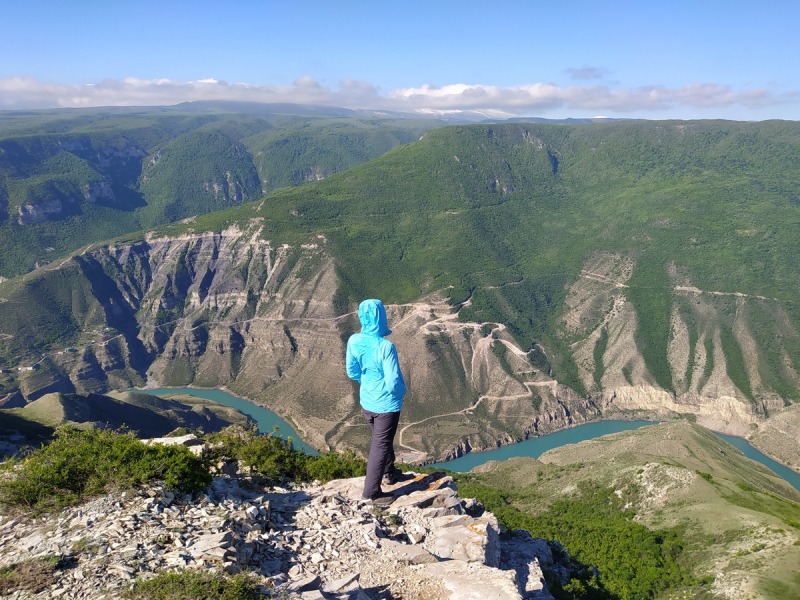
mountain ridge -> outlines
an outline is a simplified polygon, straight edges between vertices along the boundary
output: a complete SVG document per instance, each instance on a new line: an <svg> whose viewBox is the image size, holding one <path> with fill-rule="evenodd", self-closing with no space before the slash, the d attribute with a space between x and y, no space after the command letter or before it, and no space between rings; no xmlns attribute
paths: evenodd
<svg viewBox="0 0 800 600"><path fill-rule="evenodd" d="M278 190L261 200L94 247L53 267L0 284L0 343L5 361L40 360L34 349L78 344L83 330L112 327L124 333L111 343L99 336L69 368L49 357L37 372L19 376L19 387L29 398L54 385L101 391L105 386L142 385L148 376L165 385L223 385L292 419L313 445L363 445L352 387L341 372L342 341L357 326L351 314L360 297L381 297L407 328L397 343L412 375L404 444L435 457L451 456L467 448L484 448L605 416L646 415L662 418L690 414L717 430L744 436L798 398L798 308L793 293L800 285L791 265L800 241L794 233L800 184L792 166L799 153L800 128L794 123L671 122L564 125L476 125L437 129L370 162L300 188ZM69 280L73 295L63 296L58 281Z"/></svg>
<svg viewBox="0 0 800 600"><path fill-rule="evenodd" d="M409 142L442 123L433 120L377 118L333 111L300 111L298 107L278 105L228 106L158 107L123 110L0 112L0 221L0 229L7 240L0 252L0 271L5 277L25 272L74 251L82 245L259 198L264 193L285 185L298 185L327 176L384 153L396 144Z"/></svg>

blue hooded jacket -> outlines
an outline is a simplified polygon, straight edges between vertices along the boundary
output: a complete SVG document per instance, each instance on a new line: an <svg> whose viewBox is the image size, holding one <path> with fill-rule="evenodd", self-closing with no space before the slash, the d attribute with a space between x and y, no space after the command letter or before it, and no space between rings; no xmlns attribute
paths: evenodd
<svg viewBox="0 0 800 600"><path fill-rule="evenodd" d="M360 404L366 410L377 413L400 412L406 389L403 376L400 370L395 345L382 337L392 333L388 328L385 308L380 300L370 299L362 302L359 307L359 318L363 331L350 337L347 344L346 364L347 374L349 378L360 382Z"/></svg>

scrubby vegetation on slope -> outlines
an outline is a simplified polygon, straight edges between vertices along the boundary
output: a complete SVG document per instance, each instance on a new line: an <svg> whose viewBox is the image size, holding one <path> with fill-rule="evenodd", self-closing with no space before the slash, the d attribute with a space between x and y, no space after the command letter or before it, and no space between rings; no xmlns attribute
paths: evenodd
<svg viewBox="0 0 800 600"><path fill-rule="evenodd" d="M121 597L130 599L143 600L188 600L192 599L215 600L258 600L264 597L254 579L247 573L242 573L232 576L221 577L218 573L191 571L161 573L148 580L137 579L131 589L124 591Z"/></svg>
<svg viewBox="0 0 800 600"><path fill-rule="evenodd" d="M428 119L399 119L316 118L312 119L299 119L295 122L247 137L242 141L253 156L253 161L260 175L264 192L270 192L280 187L297 186L316 181L348 169L382 155L396 146L414 141L431 129L441 126L440 122Z"/></svg>
<svg viewBox="0 0 800 600"><path fill-rule="evenodd" d="M38 511L54 509L82 502L85 498L114 489L124 489L153 480L162 480L169 486L194 493L206 487L211 479L204 461L182 446L146 445L132 435L97 429L83 430L66 428L57 431L55 440L25 458L4 463L7 471L0 482L0 500L4 505Z"/></svg>
<svg viewBox="0 0 800 600"><path fill-rule="evenodd" d="M505 491L479 484L469 484L469 476L459 476L459 493L478 498L509 529L525 529L535 537L557 540L564 546L575 563L571 581L562 587L554 580L549 585L556 598L616 598L628 600L654 598L668 590L698 587L698 591L705 582L694 579L683 555L686 540L675 530L652 530L632 520L634 515L624 510L624 503L611 488L603 488L583 479L579 484L579 495L572 499L555 501L543 514L530 515L513 505L537 499L539 495ZM599 575L595 574L592 567L599 569Z"/></svg>
<svg viewBox="0 0 800 600"><path fill-rule="evenodd" d="M336 479L360 476L365 474L366 462L351 451L322 453L314 456L308 455L293 448L291 442L276 436L260 434L254 429L230 428L209 437L213 446L212 455L234 459L239 461L253 472L269 480L308 481L318 480L324 482Z"/></svg>
<svg viewBox="0 0 800 600"><path fill-rule="evenodd" d="M0 474L0 505L18 510L46 511L80 503L90 497L113 490L124 490L156 480L164 482L168 487L194 493L202 491L211 483L210 466L221 460L239 460L248 468L251 474L267 481L328 481L332 479L358 476L365 474L365 462L348 451L341 454L332 452L311 456L294 449L290 441L271 435L259 434L254 430L234 426L209 437L211 445L203 456L194 455L187 447L178 445L146 445L130 433L97 429L80 430L68 427L58 428L54 440L23 457L6 461Z"/></svg>
<svg viewBox="0 0 800 600"><path fill-rule="evenodd" d="M797 593L794 566L800 551L800 495L774 474L699 426L678 422L641 428L551 450L538 459L520 458L482 465L469 474L455 474L461 495L478 497L508 528L524 528L535 536L558 540L576 562L573 582L562 590L564 598L668 598L680 591L693 598L716 597L734 589L733 597L758 590L765 597L779 600ZM596 580L590 566L600 569Z"/></svg>

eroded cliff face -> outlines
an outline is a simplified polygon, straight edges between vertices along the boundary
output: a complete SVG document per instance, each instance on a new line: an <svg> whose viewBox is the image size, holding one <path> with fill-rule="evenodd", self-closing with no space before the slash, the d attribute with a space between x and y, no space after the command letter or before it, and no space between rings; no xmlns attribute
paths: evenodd
<svg viewBox="0 0 800 600"><path fill-rule="evenodd" d="M648 364L644 359L640 331L643 325L626 292L634 264L633 259L608 253L598 253L586 263L578 281L573 284L567 297L562 330L566 337L578 338L572 347L582 382L606 415L610 409L647 411L653 415L692 414L706 427L740 436L746 436L752 424L782 410L787 404L779 390L800 387L800 380L788 357L791 351L786 340L795 340L798 334L776 300L764 297L699 289L673 266L668 269L671 285L671 310L666 352L660 364ZM667 391L657 384L652 370L660 367L673 386ZM778 357L770 363L768 357Z"/></svg>
<svg viewBox="0 0 800 600"><path fill-rule="evenodd" d="M763 422L753 426L749 438L750 443L764 453L769 455L800 473L800 405L795 404Z"/></svg>
<svg viewBox="0 0 800 600"><path fill-rule="evenodd" d="M149 237L137 243L97 247L36 275L35 282L62 282L72 290L67 307L81 330L71 350L49 350L36 371L19 375L19 388L29 401L49 392L101 392L141 385L223 387L266 406L289 420L312 447L366 447L370 433L360 414L356 386L345 376L344 359L346 337L359 328L356 315L342 310L334 302L339 282L326 239L318 235L300 247L277 246L262 238L257 218L245 231L234 227L219 233L189 233L176 237ZM623 257L597 255L570 291L564 313L564 332L579 339L571 346L588 395L582 396L534 367L501 324L490 331L480 324L460 322L442 294L435 293L408 304L386 306L408 388L398 441L405 460L430 460L455 457L602 418L668 419L690 415L707 428L745 436L754 424L783 408L783 401L759 379L758 365L749 367L750 396L737 387L728 373L716 305L701 293L676 284L675 294L692 297L691 313L674 311L668 355L675 391L659 388L636 344L637 314L623 292L633 264ZM737 298L732 330L747 354L759 352L748 331L747 298Z"/></svg>

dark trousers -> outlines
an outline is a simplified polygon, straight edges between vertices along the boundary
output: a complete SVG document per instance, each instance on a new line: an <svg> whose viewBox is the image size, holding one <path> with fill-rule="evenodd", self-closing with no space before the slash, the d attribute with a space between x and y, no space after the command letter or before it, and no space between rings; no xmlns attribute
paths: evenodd
<svg viewBox="0 0 800 600"><path fill-rule="evenodd" d="M381 480L384 474L391 474L394 469L395 455L393 447L393 441L398 425L400 412L384 413L376 413L362 409L363 414L372 431L372 437L367 467L364 489L362 496L366 498L373 498L381 494Z"/></svg>

